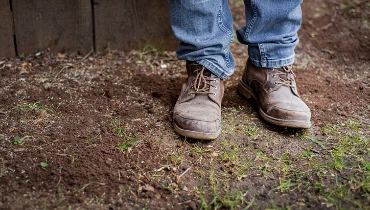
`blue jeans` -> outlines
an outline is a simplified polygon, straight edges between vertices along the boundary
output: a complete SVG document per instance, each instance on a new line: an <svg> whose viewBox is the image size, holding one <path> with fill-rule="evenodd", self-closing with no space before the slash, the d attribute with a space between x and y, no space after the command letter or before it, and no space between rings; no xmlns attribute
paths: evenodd
<svg viewBox="0 0 370 210"><path fill-rule="evenodd" d="M170 9L171 25L175 35L180 42L177 52L178 58L182 60L195 61L204 66L217 76L224 80L234 72L234 59L230 51L229 46L233 39L233 22L231 12L227 0L169 0L170 4ZM253 64L259 67L269 68L289 65L293 63L295 54L294 50L299 41L297 32L301 25L302 14L300 6L303 0L244 0L246 15L246 25L237 30L237 39L242 43L248 45L248 54Z"/></svg>

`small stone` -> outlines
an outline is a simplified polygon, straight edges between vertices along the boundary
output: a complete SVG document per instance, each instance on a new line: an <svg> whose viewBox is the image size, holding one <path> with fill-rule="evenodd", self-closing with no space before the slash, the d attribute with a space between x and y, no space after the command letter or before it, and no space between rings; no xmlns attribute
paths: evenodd
<svg viewBox="0 0 370 210"><path fill-rule="evenodd" d="M147 191L154 192L154 187L150 185L146 185L142 186L142 190L144 191Z"/></svg>
<svg viewBox="0 0 370 210"><path fill-rule="evenodd" d="M341 111L340 110L339 115L347 117L348 116L347 112L343 111Z"/></svg>
<svg viewBox="0 0 370 210"><path fill-rule="evenodd" d="M194 201L190 201L189 204L189 208L193 210L196 210L197 209L196 204Z"/></svg>
<svg viewBox="0 0 370 210"><path fill-rule="evenodd" d="M109 166L111 166L112 162L112 160L110 159L108 159L104 162Z"/></svg>
<svg viewBox="0 0 370 210"><path fill-rule="evenodd" d="M262 137L258 135L259 136L257 136L253 139L258 141L263 139L262 138Z"/></svg>

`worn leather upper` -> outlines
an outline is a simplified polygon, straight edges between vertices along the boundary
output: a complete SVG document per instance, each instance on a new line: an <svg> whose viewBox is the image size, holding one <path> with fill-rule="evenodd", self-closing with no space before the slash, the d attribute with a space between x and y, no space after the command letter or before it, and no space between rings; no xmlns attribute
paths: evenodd
<svg viewBox="0 0 370 210"><path fill-rule="evenodd" d="M187 69L188 77L185 83L183 83L180 95L174 109L173 119L175 124L182 129L185 130L203 133L212 133L219 132L221 125L221 102L223 97L224 89L223 81L213 74L206 68L194 62L187 62Z"/></svg>
<svg viewBox="0 0 370 210"><path fill-rule="evenodd" d="M242 79L242 81L250 87L254 96L258 102L260 107L264 113L273 118L280 120L305 121L309 122L311 117L310 109L307 106L301 99L298 92L295 80L295 76L292 70L292 66L288 66L275 68L260 68L255 66L248 60Z"/></svg>

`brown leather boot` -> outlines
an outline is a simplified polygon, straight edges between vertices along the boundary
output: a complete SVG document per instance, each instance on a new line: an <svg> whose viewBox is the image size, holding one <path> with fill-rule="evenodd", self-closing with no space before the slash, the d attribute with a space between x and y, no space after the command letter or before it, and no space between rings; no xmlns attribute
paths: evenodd
<svg viewBox="0 0 370 210"><path fill-rule="evenodd" d="M310 120L311 116L310 110L307 106L301 99L298 93L295 80L295 75L292 70L292 66L287 66L275 68L262 68L254 66L248 59L243 76L239 83L238 90L244 97L248 98L253 97L257 101L261 117L265 120L276 125L297 128L310 128L311 124Z"/></svg>
<svg viewBox="0 0 370 210"><path fill-rule="evenodd" d="M183 136L196 139L209 140L216 139L219 135L221 131L221 102L223 97L224 89L223 81L204 67L194 62L187 62L187 71L188 75L187 82L183 83L182 89L180 95L174 108L173 118L174 128L177 133Z"/></svg>

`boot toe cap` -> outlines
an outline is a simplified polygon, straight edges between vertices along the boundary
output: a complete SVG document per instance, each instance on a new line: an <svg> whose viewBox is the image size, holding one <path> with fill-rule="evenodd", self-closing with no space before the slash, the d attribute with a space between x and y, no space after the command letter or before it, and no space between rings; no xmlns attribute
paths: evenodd
<svg viewBox="0 0 370 210"><path fill-rule="evenodd" d="M181 129L187 131L201 133L208 134L212 134L217 133L220 131L221 123L219 119L210 120L195 118L184 116L180 114L175 114L174 117L174 123Z"/></svg>
<svg viewBox="0 0 370 210"><path fill-rule="evenodd" d="M297 105L292 105L280 104L272 106L265 112L262 110L260 110L261 114L265 120L277 125L290 127L301 128L309 128L311 125L311 113L309 108L303 103L301 104Z"/></svg>

